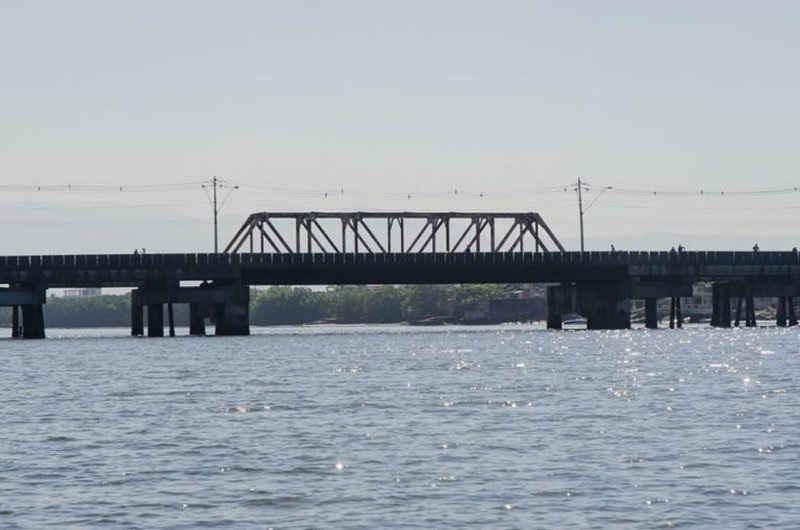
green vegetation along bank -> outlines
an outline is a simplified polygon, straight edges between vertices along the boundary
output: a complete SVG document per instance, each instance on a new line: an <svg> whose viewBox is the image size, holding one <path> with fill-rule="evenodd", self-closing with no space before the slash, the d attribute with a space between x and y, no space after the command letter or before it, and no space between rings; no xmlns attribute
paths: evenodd
<svg viewBox="0 0 800 530"><path fill-rule="evenodd" d="M365 287L361 286L343 286L321 291L295 287L275 287L254 292L250 303L250 322L256 326L279 325L295 325L325 322L332 323L400 323L453 322L476 323L534 319L540 317L532 304L515 298L513 285L473 285L451 286L430 285ZM85 297L50 297L44 307L45 321L48 327L121 327L130 325L130 296L126 294ZM177 303L174 307L176 325L188 326L188 306ZM0 308L0 325L10 327L11 311L7 308Z"/></svg>

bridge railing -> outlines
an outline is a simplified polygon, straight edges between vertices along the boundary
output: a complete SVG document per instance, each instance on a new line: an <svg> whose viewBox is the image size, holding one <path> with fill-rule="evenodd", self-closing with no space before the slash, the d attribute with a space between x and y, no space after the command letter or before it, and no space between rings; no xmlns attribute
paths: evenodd
<svg viewBox="0 0 800 530"><path fill-rule="evenodd" d="M651 252L521 252L505 251L506 252L442 253L271 253L213 254L207 253L167 254L18 255L0 256L0 270L74 270L163 269L197 268L223 270L239 267L279 266L283 267L310 266L401 266L421 264L444 265L476 265L521 264L563 266L602 265L615 266L642 265L799 265L800 261L796 252L776 251L750 252L733 251Z"/></svg>

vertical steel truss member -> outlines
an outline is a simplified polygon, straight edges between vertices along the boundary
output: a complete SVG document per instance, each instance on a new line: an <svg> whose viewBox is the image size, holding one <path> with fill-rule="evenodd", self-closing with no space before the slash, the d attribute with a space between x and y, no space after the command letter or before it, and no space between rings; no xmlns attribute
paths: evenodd
<svg viewBox="0 0 800 530"><path fill-rule="evenodd" d="M390 213L362 212L333 213L329 212L285 213L258 212L250 215L225 248L226 253L248 252L253 253L390 253L394 252L409 253L511 252L565 250L539 214L531 212L521 213L447 213L395 212Z"/></svg>

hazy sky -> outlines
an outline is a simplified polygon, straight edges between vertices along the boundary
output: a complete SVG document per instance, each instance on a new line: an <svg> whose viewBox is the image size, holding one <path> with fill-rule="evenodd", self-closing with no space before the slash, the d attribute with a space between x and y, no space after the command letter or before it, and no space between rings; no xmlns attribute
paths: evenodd
<svg viewBox="0 0 800 530"><path fill-rule="evenodd" d="M800 192L735 195L735 191L789 188L799 185L800 73L798 66L800 3L789 1L386 1L0 1L0 253L115 252L145 246L150 251L199 251L211 248L211 210L200 183L216 174L237 186L223 209L221 239L226 241L249 212L265 210L538 210L567 246L577 247L577 204L571 185L578 176L597 187L614 186L586 212L588 248L660 248L672 242L721 248L793 247ZM696 195L640 195L626 190L698 191Z"/></svg>

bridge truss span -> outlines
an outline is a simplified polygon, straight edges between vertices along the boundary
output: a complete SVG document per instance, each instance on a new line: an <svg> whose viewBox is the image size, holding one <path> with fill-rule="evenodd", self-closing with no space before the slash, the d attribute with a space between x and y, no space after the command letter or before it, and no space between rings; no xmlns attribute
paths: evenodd
<svg viewBox="0 0 800 530"><path fill-rule="evenodd" d="M328 254L363 253L367 254L414 253L442 253L449 254L510 252L514 253L560 251L565 249L538 213L392 212L261 212L250 214L225 248L224 253L301 254L321 253Z"/></svg>

